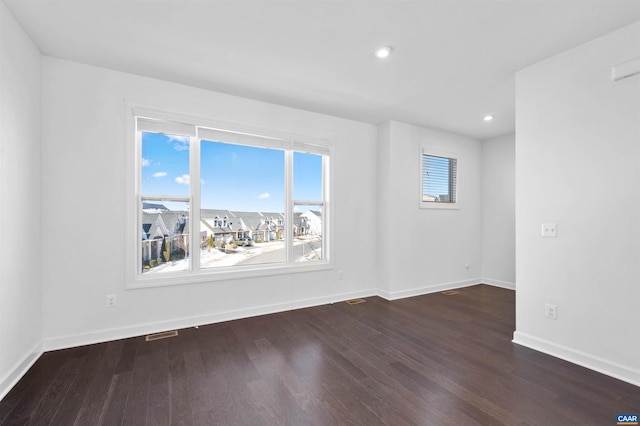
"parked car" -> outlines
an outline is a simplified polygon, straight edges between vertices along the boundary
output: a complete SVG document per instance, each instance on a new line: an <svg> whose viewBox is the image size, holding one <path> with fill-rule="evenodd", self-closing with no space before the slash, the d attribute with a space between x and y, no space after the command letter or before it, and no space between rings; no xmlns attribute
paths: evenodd
<svg viewBox="0 0 640 426"><path fill-rule="evenodd" d="M239 246L243 246L245 247L250 246L254 246L254 243L251 237L240 237L235 240L236 245Z"/></svg>

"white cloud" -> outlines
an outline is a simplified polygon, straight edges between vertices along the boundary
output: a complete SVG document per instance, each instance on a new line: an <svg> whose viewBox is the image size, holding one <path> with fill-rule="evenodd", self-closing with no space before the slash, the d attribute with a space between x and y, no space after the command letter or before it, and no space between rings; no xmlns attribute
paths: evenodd
<svg viewBox="0 0 640 426"><path fill-rule="evenodd" d="M142 167L145 167L150 165L150 160L148 159L142 158Z"/></svg>
<svg viewBox="0 0 640 426"><path fill-rule="evenodd" d="M167 137L169 140L169 142L178 142L186 144L188 144L189 140L189 138L185 136L167 135Z"/></svg>
<svg viewBox="0 0 640 426"><path fill-rule="evenodd" d="M156 178L158 178L166 176L168 174L165 172L157 172L152 175L152 176Z"/></svg>
<svg viewBox="0 0 640 426"><path fill-rule="evenodd" d="M173 146L176 151L184 151L189 149L189 138L180 136L168 135L169 143L173 142L174 144Z"/></svg>
<svg viewBox="0 0 640 426"><path fill-rule="evenodd" d="M175 178L175 182L179 183L180 184L189 185L190 181L190 175L186 174L184 174Z"/></svg>
<svg viewBox="0 0 640 426"><path fill-rule="evenodd" d="M263 193L258 195L256 198L261 199L266 199L271 197L271 194L267 192L265 192Z"/></svg>

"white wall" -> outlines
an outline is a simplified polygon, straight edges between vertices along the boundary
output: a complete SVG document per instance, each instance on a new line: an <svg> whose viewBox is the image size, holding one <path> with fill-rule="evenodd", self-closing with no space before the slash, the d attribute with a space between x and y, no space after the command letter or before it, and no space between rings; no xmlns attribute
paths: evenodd
<svg viewBox="0 0 640 426"><path fill-rule="evenodd" d="M617 82L611 81L611 67L640 56L640 22L524 69L517 74L516 170L517 328L514 341L558 356L634 383L640 384L640 206L640 75ZM541 238L541 223L558 223L558 238ZM558 320L551 320L544 317L544 302L557 305Z"/></svg>
<svg viewBox="0 0 640 426"><path fill-rule="evenodd" d="M448 133L392 121L379 127L380 135L378 139L378 204L379 208L377 232L378 238L378 270L382 272L377 283L382 295L392 299L479 283L481 274L481 145L478 141ZM460 210L419 209L420 177L420 150L421 144L437 150L456 154L458 159L458 190Z"/></svg>
<svg viewBox="0 0 640 426"><path fill-rule="evenodd" d="M403 215L406 209L399 210L389 201L394 187L393 183L393 179L391 155L391 121L378 125L377 164L377 196L376 200L377 204L378 222L375 229L376 245L377 286L381 294L389 298L390 296L394 279L392 275L392 266L388 258L390 250L386 249L390 242L392 231L391 226L385 226L388 222L389 218L395 215Z"/></svg>
<svg viewBox="0 0 640 426"><path fill-rule="evenodd" d="M49 242L43 257L43 316L45 349L150 332L162 329L198 324L322 303L375 293L375 265L376 187L376 126L264 103L152 79L45 57L43 63L43 239ZM125 246L125 144L132 140L125 133L125 100L144 106L195 116L230 121L297 134L333 138L334 152L331 163L334 181L332 199L335 215L332 223L334 235L333 256L335 270L135 290L124 290ZM117 307L105 308L105 294L117 294ZM336 270L343 271L344 280L339 280Z"/></svg>
<svg viewBox="0 0 640 426"><path fill-rule="evenodd" d="M482 187L482 279L484 283L515 289L515 134L511 134L487 140L482 142L482 173L481 177Z"/></svg>
<svg viewBox="0 0 640 426"><path fill-rule="evenodd" d="M40 352L41 324L40 248L42 243L40 228L40 119L41 63L40 53L19 26L4 4L0 1L0 223L2 227L0 242L0 400Z"/></svg>

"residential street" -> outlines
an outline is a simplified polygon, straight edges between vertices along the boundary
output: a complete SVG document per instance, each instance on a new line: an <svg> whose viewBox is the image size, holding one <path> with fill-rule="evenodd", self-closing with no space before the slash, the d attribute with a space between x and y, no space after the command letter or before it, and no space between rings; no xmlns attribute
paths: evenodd
<svg viewBox="0 0 640 426"><path fill-rule="evenodd" d="M201 259L201 267L205 268L218 267L223 267L237 265L253 265L273 263L280 263L285 261L285 250L283 241L275 241L277 242L258 243L253 247L240 247L232 252L226 253L217 249L211 251L203 252ZM322 242L318 237L308 237L309 239L296 238L293 247L295 261L299 262L315 260L322 256L321 250ZM145 271L145 274L156 274L164 272L169 272L182 271L188 269L188 259L181 260L169 263L164 263L157 267L150 270Z"/></svg>
<svg viewBox="0 0 640 426"><path fill-rule="evenodd" d="M239 265L246 265L261 264L279 262L283 262L285 258L285 251L284 247L275 250L262 253L241 261L236 264ZM321 241L315 239L314 241L294 242L293 253L294 253L293 257L297 260L303 256L309 256L313 255L312 249L320 256L321 245Z"/></svg>

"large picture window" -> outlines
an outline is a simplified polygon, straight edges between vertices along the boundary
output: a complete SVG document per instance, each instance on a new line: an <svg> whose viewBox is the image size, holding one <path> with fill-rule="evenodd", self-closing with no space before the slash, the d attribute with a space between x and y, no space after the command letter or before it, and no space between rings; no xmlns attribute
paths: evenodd
<svg viewBox="0 0 640 426"><path fill-rule="evenodd" d="M328 173L330 150L325 144L259 133L145 115L135 115L136 157L135 165L137 220L135 280L151 282L188 277L200 280L210 279L216 275L288 271L328 265Z"/></svg>

